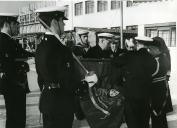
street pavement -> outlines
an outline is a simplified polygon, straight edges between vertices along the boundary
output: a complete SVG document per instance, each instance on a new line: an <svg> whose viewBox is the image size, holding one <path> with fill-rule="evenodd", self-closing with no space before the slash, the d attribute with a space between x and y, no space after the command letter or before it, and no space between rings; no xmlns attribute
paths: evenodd
<svg viewBox="0 0 177 128"><path fill-rule="evenodd" d="M35 91L27 95L27 115L26 128L42 128L42 119L40 115L40 113L38 107L39 98L40 94L39 91ZM175 101L176 102L173 106L174 108L174 112L169 113L167 117L169 126L169 128L177 128L177 102ZM6 119L5 111L4 100L2 94L0 97L0 128L5 128L5 117ZM80 121L79 121L75 119L73 124L73 128L90 128L86 120ZM124 124L120 127L122 128L126 128L126 125Z"/></svg>

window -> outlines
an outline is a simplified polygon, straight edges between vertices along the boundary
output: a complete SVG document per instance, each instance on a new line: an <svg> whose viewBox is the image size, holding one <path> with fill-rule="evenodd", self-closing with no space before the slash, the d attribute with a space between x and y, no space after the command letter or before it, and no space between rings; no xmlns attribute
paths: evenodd
<svg viewBox="0 0 177 128"><path fill-rule="evenodd" d="M128 7L135 6L142 3L152 2L156 2L161 1L163 0L128 0L126 6Z"/></svg>
<svg viewBox="0 0 177 128"><path fill-rule="evenodd" d="M88 14L95 12L94 11L94 1L86 1L85 4L85 13Z"/></svg>
<svg viewBox="0 0 177 128"><path fill-rule="evenodd" d="M158 36L163 38L165 42L167 45L168 46L170 46L170 30L158 30Z"/></svg>
<svg viewBox="0 0 177 128"><path fill-rule="evenodd" d="M98 1L97 4L98 8L97 6L97 10L98 12L105 11L108 9L108 2L106 1Z"/></svg>
<svg viewBox="0 0 177 128"><path fill-rule="evenodd" d="M69 17L69 5L64 6L66 7L65 14L66 17Z"/></svg>
<svg viewBox="0 0 177 128"><path fill-rule="evenodd" d="M75 16L82 15L83 13L83 3L81 1L80 3L76 3L75 6Z"/></svg>
<svg viewBox="0 0 177 128"><path fill-rule="evenodd" d="M146 35L150 37L153 37L158 36L163 38L165 42L168 47L176 47L176 26L170 25L172 26L159 26L149 27L145 28L146 32Z"/></svg>
<svg viewBox="0 0 177 128"><path fill-rule="evenodd" d="M30 23L34 23L35 22L35 18L33 13L31 14L30 15Z"/></svg>
<svg viewBox="0 0 177 128"><path fill-rule="evenodd" d="M130 26L126 26L126 30L134 30L138 31L138 25L134 25Z"/></svg>
<svg viewBox="0 0 177 128"><path fill-rule="evenodd" d="M29 21L30 17L28 13L26 16L25 14L25 24L29 24Z"/></svg>
<svg viewBox="0 0 177 128"><path fill-rule="evenodd" d="M112 11L114 9L119 9L121 5L120 1L114 0L112 0L111 3L111 7Z"/></svg>
<svg viewBox="0 0 177 128"><path fill-rule="evenodd" d="M25 16L23 15L21 16L20 17L20 24L23 25L25 21Z"/></svg>
<svg viewBox="0 0 177 128"><path fill-rule="evenodd" d="M125 6L129 7L133 6L133 1L127 1L127 5Z"/></svg>
<svg viewBox="0 0 177 128"><path fill-rule="evenodd" d="M174 47L176 46L176 28L175 27L171 29L171 46Z"/></svg>
<svg viewBox="0 0 177 128"><path fill-rule="evenodd" d="M111 27L112 30L120 30L120 27Z"/></svg>

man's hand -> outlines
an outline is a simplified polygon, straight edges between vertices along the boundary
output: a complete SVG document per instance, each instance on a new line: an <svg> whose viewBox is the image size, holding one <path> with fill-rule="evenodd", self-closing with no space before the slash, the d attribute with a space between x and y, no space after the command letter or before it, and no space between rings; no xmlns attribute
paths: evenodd
<svg viewBox="0 0 177 128"><path fill-rule="evenodd" d="M98 82L98 78L96 74L92 71L88 73L85 77L85 81L88 83L89 87L91 87L97 83Z"/></svg>
<svg viewBox="0 0 177 128"><path fill-rule="evenodd" d="M3 74L4 73L0 73L0 78L2 78Z"/></svg>

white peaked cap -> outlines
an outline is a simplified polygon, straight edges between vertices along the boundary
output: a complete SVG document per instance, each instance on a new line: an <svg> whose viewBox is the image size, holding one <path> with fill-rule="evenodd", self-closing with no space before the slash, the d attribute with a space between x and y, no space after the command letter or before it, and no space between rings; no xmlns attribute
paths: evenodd
<svg viewBox="0 0 177 128"><path fill-rule="evenodd" d="M139 41L152 42L154 40L152 38L145 36L138 36L134 38Z"/></svg>
<svg viewBox="0 0 177 128"><path fill-rule="evenodd" d="M66 8L65 6L50 6L48 7L40 8L34 11L37 13L48 12L57 12L55 11L61 12L65 12Z"/></svg>
<svg viewBox="0 0 177 128"><path fill-rule="evenodd" d="M0 16L3 16L6 17L4 16L9 17L18 17L18 14L14 13L0 13Z"/></svg>
<svg viewBox="0 0 177 128"><path fill-rule="evenodd" d="M80 30L76 33L79 35L85 35L89 33L88 31L84 30Z"/></svg>
<svg viewBox="0 0 177 128"><path fill-rule="evenodd" d="M39 15L42 15L46 17L63 17L64 20L68 20L69 19L65 16L65 12L66 8L65 6L48 6L50 7L46 7L38 9L34 12L39 13Z"/></svg>
<svg viewBox="0 0 177 128"><path fill-rule="evenodd" d="M113 38L114 36L115 35L108 33L101 33L97 35L99 36L98 37Z"/></svg>

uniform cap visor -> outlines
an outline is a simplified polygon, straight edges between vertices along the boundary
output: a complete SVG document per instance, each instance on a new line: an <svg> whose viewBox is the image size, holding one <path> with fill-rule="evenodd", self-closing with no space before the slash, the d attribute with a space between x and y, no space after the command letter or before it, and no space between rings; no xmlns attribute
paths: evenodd
<svg viewBox="0 0 177 128"><path fill-rule="evenodd" d="M54 12L58 11L61 12L65 12L66 8L67 7L61 6L49 6L51 7L46 7L35 10L36 13L49 12Z"/></svg>
<svg viewBox="0 0 177 128"><path fill-rule="evenodd" d="M111 38L115 37L114 36L113 34L107 33L102 33L98 34L98 37Z"/></svg>
<svg viewBox="0 0 177 128"><path fill-rule="evenodd" d="M87 35L89 32L85 30L81 30L76 33L79 35Z"/></svg>
<svg viewBox="0 0 177 128"><path fill-rule="evenodd" d="M17 18L18 16L18 14L14 13L0 13L0 16L7 17L12 17Z"/></svg>
<svg viewBox="0 0 177 128"><path fill-rule="evenodd" d="M47 7L41 8L36 10L35 12L40 14L41 15L47 15L45 16L49 15L50 16L52 14L58 14L56 13L61 14L58 16L63 17L63 20L68 20L68 19L65 15L64 17L64 13L66 9L66 7L62 6L63 7L57 6L49 6L51 7Z"/></svg>
<svg viewBox="0 0 177 128"><path fill-rule="evenodd" d="M152 38L144 36L138 36L134 38L139 41L152 42L154 40Z"/></svg>

